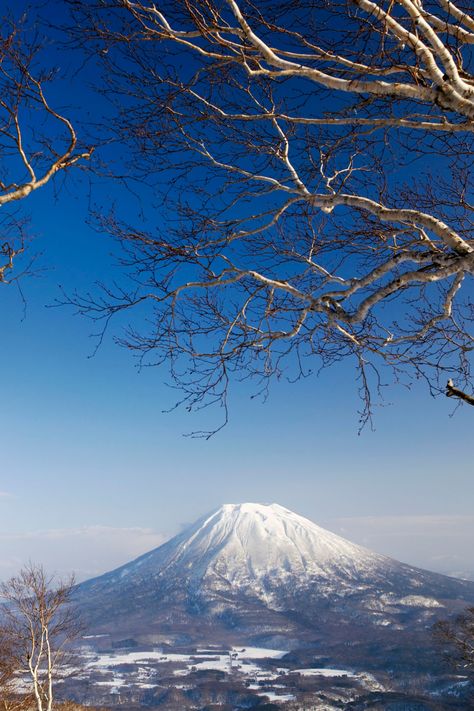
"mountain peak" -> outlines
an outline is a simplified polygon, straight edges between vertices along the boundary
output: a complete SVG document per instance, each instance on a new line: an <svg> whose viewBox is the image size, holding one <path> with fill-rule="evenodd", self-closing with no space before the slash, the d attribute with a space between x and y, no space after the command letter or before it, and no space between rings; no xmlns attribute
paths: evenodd
<svg viewBox="0 0 474 711"><path fill-rule="evenodd" d="M242 513L257 514L279 509L287 511L283 507L276 503L266 503L245 502L241 503L230 504L232 503L224 504L215 511L224 513L235 513L233 512Z"/></svg>
<svg viewBox="0 0 474 711"><path fill-rule="evenodd" d="M116 570L82 584L79 588L79 595L91 612L103 621L125 617L129 626L136 620L144 620L145 630L151 624L173 631L176 620L183 620L183 630L193 629L198 618L202 624L203 614L210 624L232 624L237 612L245 629L292 629L293 622L283 621L279 613L291 612L291 621L297 615L304 627L318 619L318 625L339 625L342 618L352 625L357 620L377 625L401 624L412 607L418 624L424 625L432 611L444 603L442 599L474 596L474 585L413 568L354 544L278 504L242 503L224 505L201 519L165 544Z"/></svg>
<svg viewBox="0 0 474 711"><path fill-rule="evenodd" d="M318 526L309 520L278 504L243 503L239 504L225 504L191 528L184 540L177 548L173 557L173 565L179 561L190 568L196 565L206 567L206 574L210 575L218 570L220 578L224 574L231 585L255 584L256 580L278 583L289 576L308 577L332 577L338 569L344 568L346 576L353 577L375 565L382 565L387 559L352 543Z"/></svg>
<svg viewBox="0 0 474 711"><path fill-rule="evenodd" d="M262 519L270 518L276 515L291 515L294 513L277 503L266 503L244 502L242 503L229 504L224 504L210 514L211 517L215 516L220 517L230 517L235 520L243 516L251 517L253 516Z"/></svg>
<svg viewBox="0 0 474 711"><path fill-rule="evenodd" d="M134 584L147 578L181 586L191 590L217 590L228 589L245 591L267 598L283 587L304 588L318 581L319 588L341 590L368 579L383 580L392 563L389 559L372 552L318 526L309 520L276 503L267 504L249 503L226 504L201 519L164 545L99 579L106 583L121 581Z"/></svg>

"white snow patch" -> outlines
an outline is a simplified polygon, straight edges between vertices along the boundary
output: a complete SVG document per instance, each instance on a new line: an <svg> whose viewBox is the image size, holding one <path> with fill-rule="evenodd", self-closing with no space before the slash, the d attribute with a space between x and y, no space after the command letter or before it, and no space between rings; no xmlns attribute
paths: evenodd
<svg viewBox="0 0 474 711"><path fill-rule="evenodd" d="M398 604L411 607L439 608L444 607L439 601L433 598L419 595L408 595L398 600Z"/></svg>
<svg viewBox="0 0 474 711"><path fill-rule="evenodd" d="M289 693L285 694L280 694L270 691L265 690L257 694L259 696L268 698L270 702L280 703L278 702L284 703L282 702L292 701L296 698L295 695Z"/></svg>
<svg viewBox="0 0 474 711"><path fill-rule="evenodd" d="M345 670L341 669L321 668L310 668L306 669L298 669L289 673L297 673L303 676L317 676L315 675L326 677L343 677L356 678L356 675L352 672Z"/></svg>
<svg viewBox="0 0 474 711"><path fill-rule="evenodd" d="M174 653L164 653L160 651L151 651L116 653L88 655L86 668L104 672L125 664L138 666L136 675L139 681L146 681L150 673L146 665L153 666L164 664L175 664L181 667L172 671L175 676L186 676L194 671L204 671L208 670L221 671L227 673L235 672L268 680L275 679L278 673L262 671L259 662L266 659L281 659L288 651L255 647L233 647L228 651L211 651L207 649L188 654ZM278 670L284 672L288 670Z"/></svg>
<svg viewBox="0 0 474 711"><path fill-rule="evenodd" d="M280 659L288 653L287 651L254 647L238 647L240 648L232 647L232 653L237 654L238 659Z"/></svg>

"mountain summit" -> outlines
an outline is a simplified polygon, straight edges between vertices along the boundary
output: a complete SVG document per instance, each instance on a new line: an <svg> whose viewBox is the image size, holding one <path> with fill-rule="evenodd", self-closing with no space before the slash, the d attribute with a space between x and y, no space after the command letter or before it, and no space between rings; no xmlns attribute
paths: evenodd
<svg viewBox="0 0 474 711"><path fill-rule="evenodd" d="M433 615L452 601L474 600L474 584L449 578L409 566L356 545L322 528L305 518L277 504L225 504L160 547L111 572L82 584L78 589L79 600L94 623L115 630L179 630L195 638L197 623L202 631L208 622L215 632L218 627L246 630L252 638L264 628L273 632L317 625L319 630L326 626L346 624L393 626L431 624Z"/></svg>
<svg viewBox="0 0 474 711"><path fill-rule="evenodd" d="M308 520L277 504L267 505L247 503L235 505L225 505L192 528L183 542L176 547L168 566L182 565L189 569L197 565L198 570L208 576L224 577L231 585L255 585L256 581L271 580L278 583L289 578L326 577L343 574L348 578L357 577L368 569L372 570L384 565L384 559L325 530Z"/></svg>
<svg viewBox="0 0 474 711"><path fill-rule="evenodd" d="M392 564L390 560L352 543L318 526L307 519L277 504L227 504L200 520L184 532L159 548L124 566L111 575L125 582L127 577L143 579L148 576L177 579L196 588L202 585L251 589L254 593L289 583L294 587L316 579L344 587L366 578L383 580Z"/></svg>

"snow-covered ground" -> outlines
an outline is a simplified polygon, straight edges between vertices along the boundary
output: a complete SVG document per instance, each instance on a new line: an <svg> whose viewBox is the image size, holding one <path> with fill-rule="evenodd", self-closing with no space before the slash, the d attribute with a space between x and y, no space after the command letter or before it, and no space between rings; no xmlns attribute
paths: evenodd
<svg viewBox="0 0 474 711"><path fill-rule="evenodd" d="M170 664L176 667L173 671L174 676L185 676L194 671L214 670L229 673L235 673L242 674L246 677L257 675L260 679L264 674L267 679L269 674L263 671L258 661L273 659L280 659L288 652L280 650L252 647L234 647L227 651L207 649L200 649L190 654L172 653L157 650L137 652L133 651L117 653L97 654L86 653L86 669L102 672L114 672L116 668L124 664L137 666L143 677L143 669L147 667L159 668L160 665ZM277 678L278 672L270 673L271 678ZM144 685L140 680L139 685Z"/></svg>
<svg viewBox="0 0 474 711"><path fill-rule="evenodd" d="M108 653L97 653L87 648L83 649L84 666L81 677L92 673L104 675L104 680L96 680L96 684L110 687L111 693L117 692L127 684L133 685L143 689L154 688L150 678L156 673L160 674L160 669L166 674L172 673L175 677L186 677L195 672L210 671L219 671L236 676L259 695L267 697L273 701L287 701L294 698L293 694L283 693L287 686L273 682L285 675L290 679L293 675L331 677L345 677L357 680L365 686L367 682L363 675L344 669L313 667L293 670L285 666L268 669L267 660L280 660L288 653L284 650L280 650L256 647L233 647L228 650L207 647L188 654L167 652L161 650ZM118 668L124 665L129 665L136 668L125 671Z"/></svg>
<svg viewBox="0 0 474 711"><path fill-rule="evenodd" d="M292 673L297 673L303 676L312 676L335 677L345 677L356 678L357 675L349 671L340 669L324 668L307 668L294 670Z"/></svg>
<svg viewBox="0 0 474 711"><path fill-rule="evenodd" d="M318 657L314 657L312 666L295 668L285 661L286 650L248 646L244 647L234 646L228 649L210 645L187 651L160 649L98 652L86 643L80 651L81 660L75 668L65 669L64 682L71 678L80 683L87 681L89 689L94 687L100 698L104 695L121 703L130 698L140 698L140 694L151 692L155 689L182 689L199 688L200 683L205 682L207 677L195 677L197 673L218 671L223 677L208 677L220 684L226 684L226 677L231 684L238 683L243 691L247 690L257 696L274 703L282 704L299 699L301 694L322 693L327 694L329 689L344 701L353 699L360 688L372 691L384 689L377 680L369 674L341 668L318 666ZM332 690L332 678L335 686ZM340 687L343 678L345 683Z"/></svg>

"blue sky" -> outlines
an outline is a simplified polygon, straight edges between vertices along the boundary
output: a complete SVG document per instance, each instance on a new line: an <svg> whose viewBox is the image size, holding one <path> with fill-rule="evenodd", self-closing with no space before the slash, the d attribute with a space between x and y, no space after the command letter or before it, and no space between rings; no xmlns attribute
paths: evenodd
<svg viewBox="0 0 474 711"><path fill-rule="evenodd" d="M276 501L357 541L416 564L451 572L473 572L474 562L468 543L474 531L471 438L473 423L471 408L460 408L452 418L453 403L445 398L430 399L424 387L388 389L386 406L376 410L374 432L367 427L358 435L357 398L352 369L347 363L296 384L274 383L266 403L250 398L248 389L235 383L231 393L231 419L228 427L209 441L182 437L220 414L210 411L189 416L183 409L163 414L177 396L166 384L166 368L137 371L129 353L115 346L110 337L92 359L94 325L64 308L48 308L59 295L59 286L84 288L113 263L111 243L88 228L84 186L68 184L57 199L49 188L24 205L30 213L36 238L31 250L41 252L37 264L47 270L21 283L26 299L26 316L16 287L2 287L1 327L3 335L0 357L3 403L0 415L2 462L0 478L0 577L6 577L32 555L56 569L76 568L80 578L107 569L150 548L202 514L226 502Z"/></svg>
<svg viewBox="0 0 474 711"><path fill-rule="evenodd" d="M203 428L218 419L219 413L208 411L190 415L181 409L164 415L178 395L167 386L167 368L137 370L129 353L115 346L110 334L92 359L94 324L75 316L70 308L49 308L60 295L60 285L69 291L85 290L114 269L113 244L87 226L90 189L86 177L71 175L56 196L51 186L29 198L21 207L32 219L38 274L22 281L27 311L15 286L0 288L1 367L2 373L0 500L0 579L7 577L30 558L61 572L75 569L80 577L99 573L151 548L199 516L223 503L249 501L278 502L349 538L409 562L445 572L474 575L474 555L469 549L474 532L472 442L473 408L461 408L451 417L455 405L445 398L431 399L424 386L386 389L386 406L376 409L373 432L368 426L358 435L358 401L352 366L347 363L293 385L283 381L273 384L267 402L251 399L248 387L234 382L231 392L229 426L208 441L183 437L184 433ZM106 208L121 196L116 185L94 182L91 200Z"/></svg>

